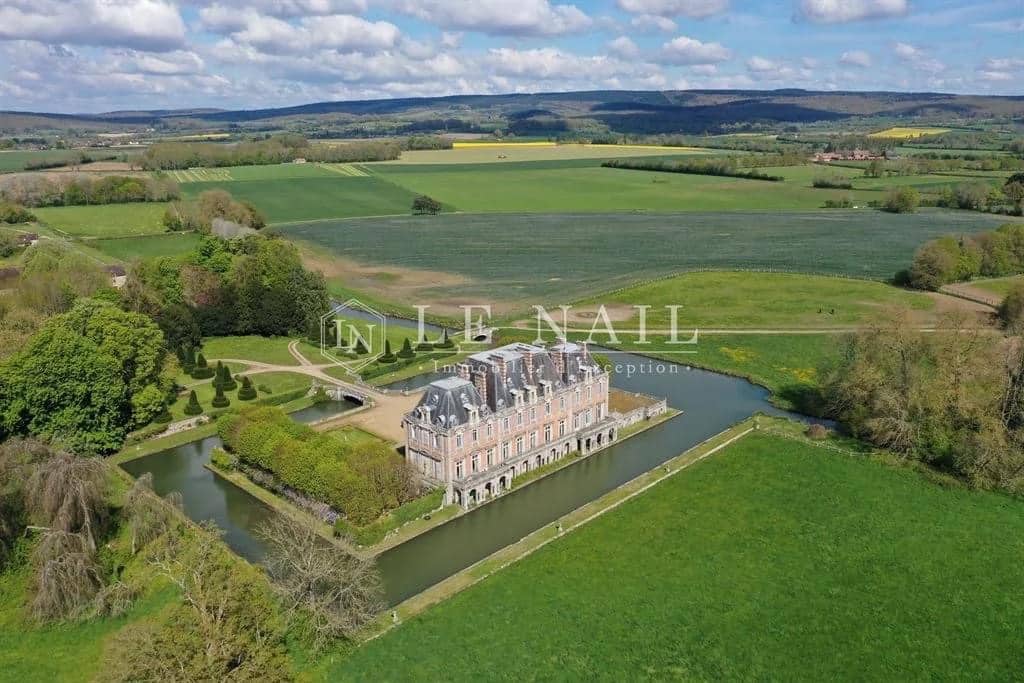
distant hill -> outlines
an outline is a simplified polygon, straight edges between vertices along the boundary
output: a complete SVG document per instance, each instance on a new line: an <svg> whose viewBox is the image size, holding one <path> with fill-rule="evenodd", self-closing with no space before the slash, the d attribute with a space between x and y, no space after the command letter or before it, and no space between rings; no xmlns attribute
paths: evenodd
<svg viewBox="0 0 1024 683"><path fill-rule="evenodd" d="M150 127L162 130L190 130L210 127L267 130L299 124L319 136L396 134L422 132L489 132L496 129L523 135L566 132L671 133L718 133L745 125L800 123L875 116L905 119L952 118L966 122L992 118L1024 120L1024 97L885 92L822 92L788 89L780 90L592 91L580 92L457 96L321 102L288 107L239 110L200 109L119 111L88 115L67 115L32 112L0 112L0 131L9 134L34 130L79 128L86 130Z"/></svg>

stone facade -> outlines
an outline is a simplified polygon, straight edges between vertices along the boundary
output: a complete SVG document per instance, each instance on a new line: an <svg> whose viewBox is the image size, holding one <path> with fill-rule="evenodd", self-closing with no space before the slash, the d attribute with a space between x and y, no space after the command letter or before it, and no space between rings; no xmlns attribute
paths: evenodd
<svg viewBox="0 0 1024 683"><path fill-rule="evenodd" d="M430 383L416 408L404 417L403 426L406 436L406 458L428 482L445 487L445 502L471 506L506 491L516 476L559 459L577 450L586 454L616 439L620 422L608 413L608 375L594 362L586 346L563 342L547 348L518 343L470 356L457 366L457 375Z"/></svg>

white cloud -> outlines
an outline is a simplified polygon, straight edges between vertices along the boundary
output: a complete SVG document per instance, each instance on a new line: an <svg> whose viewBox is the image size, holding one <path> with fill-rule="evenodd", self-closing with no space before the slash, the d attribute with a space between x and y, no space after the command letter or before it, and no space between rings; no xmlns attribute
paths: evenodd
<svg viewBox="0 0 1024 683"><path fill-rule="evenodd" d="M202 73L205 65L202 59L196 53L189 51L177 51L161 54L155 54L133 51L127 51L118 55L114 62L116 70L127 72L161 76L174 75L193 75Z"/></svg>
<svg viewBox="0 0 1024 683"><path fill-rule="evenodd" d="M402 37L401 33L395 25L385 21L372 22L352 15L330 15L304 18L295 23L274 17L262 15L254 11L234 12L224 6L216 5L200 11L200 19L207 30L228 35L236 42L253 46L262 51L275 54L306 53L318 49L331 49L343 51L368 51L392 48L398 45ZM410 44L415 50L416 44Z"/></svg>
<svg viewBox="0 0 1024 683"><path fill-rule="evenodd" d="M618 6L628 12L641 15L651 15L665 17L683 16L695 19L707 18L725 12L729 6L729 0L618 0Z"/></svg>
<svg viewBox="0 0 1024 683"><path fill-rule="evenodd" d="M828 24L835 23L845 23L858 21L899 17L905 16L909 11L909 0L801 0L798 10L797 15L811 22Z"/></svg>
<svg viewBox="0 0 1024 683"><path fill-rule="evenodd" d="M604 56L583 56L565 52L559 49L547 48L520 50L509 48L497 48L489 50L485 59L485 66L501 76L523 77L542 80L561 79L592 79L597 76L603 77L648 75L651 70L643 66Z"/></svg>
<svg viewBox="0 0 1024 683"><path fill-rule="evenodd" d="M440 45L445 48L452 49L458 48L461 44L464 35L460 32L443 32L441 36Z"/></svg>
<svg viewBox="0 0 1024 683"><path fill-rule="evenodd" d="M782 68L780 64L771 60L758 56L754 56L747 60L746 67L753 72L763 72L776 71Z"/></svg>
<svg viewBox="0 0 1024 683"><path fill-rule="evenodd" d="M183 46L185 41L185 25L175 6L163 0L74 0L67 2L56 0L5 0L0 7L0 40L30 40L49 43L63 43L83 45L126 47L155 51L163 51Z"/></svg>
<svg viewBox="0 0 1024 683"><path fill-rule="evenodd" d="M843 53L840 57L839 62L844 65L862 68L869 68L872 64L871 56L866 51L860 50L851 50Z"/></svg>
<svg viewBox="0 0 1024 683"><path fill-rule="evenodd" d="M731 58L731 51L727 48L716 42L705 43L696 39L685 36L680 36L663 44L661 52L661 61L670 64L684 65L701 64L711 64L726 61Z"/></svg>
<svg viewBox="0 0 1024 683"><path fill-rule="evenodd" d="M909 61L920 57L924 55L920 49L907 43L897 42L893 47L894 53L902 60Z"/></svg>
<svg viewBox="0 0 1024 683"><path fill-rule="evenodd" d="M661 32L669 33L677 31L677 24L672 20L666 17L648 14L643 14L631 18L631 25L638 30L646 32Z"/></svg>
<svg viewBox="0 0 1024 683"><path fill-rule="evenodd" d="M608 43L608 49L613 53L621 57L628 58L635 58L640 54L640 50L636 44L627 36L621 36Z"/></svg>
<svg viewBox="0 0 1024 683"><path fill-rule="evenodd" d="M690 67L690 71L696 75L711 76L715 75L719 72L717 66L713 64L701 64Z"/></svg>
<svg viewBox="0 0 1024 683"><path fill-rule="evenodd" d="M592 25L593 20L573 4L552 5L548 0L473 0L469 2L462 0L398 0L397 6L399 10L442 28L473 31L495 35L559 35L583 31Z"/></svg>
<svg viewBox="0 0 1024 683"><path fill-rule="evenodd" d="M1010 71L1024 69L1024 58L989 58L984 63L983 68L988 70L1003 71Z"/></svg>
<svg viewBox="0 0 1024 683"><path fill-rule="evenodd" d="M907 43L898 42L893 45L893 51L896 57L905 62L909 63L914 70L934 74L944 71L946 67L944 63L937 59L930 57L927 52L923 49Z"/></svg>
<svg viewBox="0 0 1024 683"><path fill-rule="evenodd" d="M978 72L978 77L985 81L994 82L1005 82L1014 80L1013 75L1007 72L1002 71L982 70Z"/></svg>

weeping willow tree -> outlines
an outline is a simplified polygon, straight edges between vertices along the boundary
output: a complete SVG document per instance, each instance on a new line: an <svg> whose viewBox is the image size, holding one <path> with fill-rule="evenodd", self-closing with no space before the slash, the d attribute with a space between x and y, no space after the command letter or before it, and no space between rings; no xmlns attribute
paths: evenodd
<svg viewBox="0 0 1024 683"><path fill-rule="evenodd" d="M110 473L106 465L98 458L77 456L64 452L60 452L40 462L34 469L26 487L26 501L30 514L39 525L47 530L81 535L90 549L95 550L97 538L108 515L107 495L109 490Z"/></svg>

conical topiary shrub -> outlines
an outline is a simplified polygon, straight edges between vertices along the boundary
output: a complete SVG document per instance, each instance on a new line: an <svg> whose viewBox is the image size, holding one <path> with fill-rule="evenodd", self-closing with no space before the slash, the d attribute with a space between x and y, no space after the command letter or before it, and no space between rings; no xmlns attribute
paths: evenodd
<svg viewBox="0 0 1024 683"><path fill-rule="evenodd" d="M449 338L448 331L445 327L443 330L442 340L435 346L438 348L450 348L454 345Z"/></svg>
<svg viewBox="0 0 1024 683"><path fill-rule="evenodd" d="M368 353L368 350L365 345L361 338L357 338L356 344L354 350L357 355L364 355Z"/></svg>
<svg viewBox="0 0 1024 683"><path fill-rule="evenodd" d="M212 408L224 408L229 406L230 402L224 393L223 387L217 384L216 388L215 395L211 403Z"/></svg>
<svg viewBox="0 0 1024 683"><path fill-rule="evenodd" d="M237 388L237 384L230 372L230 371L222 362L218 361L217 374L217 379L215 379L215 383L219 384L224 391L231 391Z"/></svg>
<svg viewBox="0 0 1024 683"><path fill-rule="evenodd" d="M215 369L208 366L207 362L203 354L199 352L196 359L196 363L191 375L194 379L207 379L215 376Z"/></svg>
<svg viewBox="0 0 1024 683"><path fill-rule="evenodd" d="M257 396L256 390L249 377L243 375L241 386L238 391L237 396L240 401L247 401L254 400Z"/></svg>
<svg viewBox="0 0 1024 683"><path fill-rule="evenodd" d="M196 357L195 348L190 347L184 351L184 357L181 363L182 364L182 368L186 374L192 374L196 367Z"/></svg>
<svg viewBox="0 0 1024 683"><path fill-rule="evenodd" d="M409 338L405 338L403 344L402 348L397 354L399 358L407 359L415 357L415 352L412 347Z"/></svg>
<svg viewBox="0 0 1024 683"><path fill-rule="evenodd" d="M203 409L199 402L195 391L193 389L190 393L188 402L183 411L185 415L192 416L198 415L202 413Z"/></svg>
<svg viewBox="0 0 1024 683"><path fill-rule="evenodd" d="M379 360L383 363L392 363L396 362L397 358L392 352L389 340L385 340L385 352Z"/></svg>

